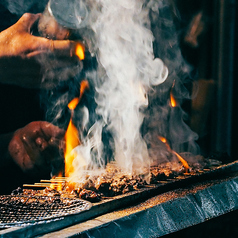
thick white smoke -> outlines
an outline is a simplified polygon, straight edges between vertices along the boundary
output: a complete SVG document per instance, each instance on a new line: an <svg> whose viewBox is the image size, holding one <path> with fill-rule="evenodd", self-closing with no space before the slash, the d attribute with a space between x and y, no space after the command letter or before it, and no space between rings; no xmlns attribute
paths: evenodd
<svg viewBox="0 0 238 238"><path fill-rule="evenodd" d="M96 22L93 26L98 40L98 56L99 66L104 69L100 71L105 71L103 84L97 90L98 94L97 101L98 104L97 113L101 114L105 123L108 124L108 128L112 133L115 144L115 159L122 168L131 171L133 167L149 162L146 144L142 138L140 130L144 117L143 108L148 106L147 90L153 85L157 85L163 82L167 76L167 69L159 58L155 59L153 52L153 42L154 38L152 32L146 26L149 20L148 9L142 8L144 1L130 0L119 1L110 0L108 1L100 1L101 7L101 11Z"/></svg>
<svg viewBox="0 0 238 238"><path fill-rule="evenodd" d="M96 56L97 66L85 71L82 77L86 77L90 82L90 86L94 93L94 100L97 105L93 108L90 103L75 110L74 121L79 130L82 144L74 149L79 156L74 160L75 176L80 175L85 169L93 171L97 167L103 168L109 157L113 158L122 169L127 172L136 171L140 173L153 162L163 161L168 158L168 152L158 136L165 136L171 144L171 148L179 152L184 151L184 143L187 148L192 147L196 151L196 146L194 142L196 136L186 125L183 121L184 113L179 106L172 110L169 101L169 94L173 85L173 91L179 100L189 97L187 91L183 86L184 74L188 75L189 70L181 55L169 0L85 0L84 2L88 9L86 27L80 29L79 33L84 40L92 56ZM57 103L53 103L50 112L55 111L57 116L54 121L59 122L67 105L64 97L72 98L69 92L60 96ZM71 83L71 87L79 88L78 85ZM106 140L103 138L105 134L109 134Z"/></svg>
<svg viewBox="0 0 238 238"><path fill-rule="evenodd" d="M147 146L141 135L141 127L144 117L144 108L148 106L148 99L147 95L152 86L162 83L166 78L168 73L167 69L159 58L155 58L153 51L153 45L154 37L151 31L148 27L149 19L149 9L143 7L144 1L132 0L106 0L101 1L96 1L91 5L95 7L91 12L94 17L90 25L94 32L95 41L97 47L96 51L98 63L98 76L101 80L101 84L96 87L96 98L97 106L96 113L101 116L101 123L97 122L93 127L93 131L102 131L102 127L106 125L112 135L114 142L114 159L122 169L128 172L140 167L148 166L150 160L148 156ZM99 140L90 146L101 145L101 137L97 135L97 140ZM88 136L82 140L88 144Z"/></svg>

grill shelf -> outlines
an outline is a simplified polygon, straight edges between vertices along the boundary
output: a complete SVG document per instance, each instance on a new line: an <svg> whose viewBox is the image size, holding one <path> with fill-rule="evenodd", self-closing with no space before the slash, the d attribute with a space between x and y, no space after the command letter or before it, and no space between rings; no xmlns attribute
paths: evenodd
<svg viewBox="0 0 238 238"><path fill-rule="evenodd" d="M77 214L84 211L88 210L93 206L90 202L75 198L63 198L59 197L39 196L29 197L31 196L15 195L0 195L0 228L12 227L17 226L23 226L31 224L36 224L43 221L51 219L58 218L73 214Z"/></svg>

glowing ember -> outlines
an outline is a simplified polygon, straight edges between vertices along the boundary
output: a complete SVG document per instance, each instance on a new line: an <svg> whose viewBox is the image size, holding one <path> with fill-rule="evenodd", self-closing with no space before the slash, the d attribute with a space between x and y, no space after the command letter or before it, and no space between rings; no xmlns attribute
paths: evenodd
<svg viewBox="0 0 238 238"><path fill-rule="evenodd" d="M75 55L77 55L78 56L80 60L84 60L85 56L84 51L84 47L80 44L78 43L76 46L75 51Z"/></svg>
<svg viewBox="0 0 238 238"><path fill-rule="evenodd" d="M190 168L186 160L181 157L178 153L172 150L166 138L159 136L158 135L159 140L165 144L168 150L169 151L175 155L176 155L176 156L180 161L183 165L186 171L186 174Z"/></svg>

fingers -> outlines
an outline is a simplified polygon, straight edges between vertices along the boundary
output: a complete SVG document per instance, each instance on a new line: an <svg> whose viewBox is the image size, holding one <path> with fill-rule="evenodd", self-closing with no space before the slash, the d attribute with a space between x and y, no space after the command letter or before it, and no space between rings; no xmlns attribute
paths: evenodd
<svg viewBox="0 0 238 238"><path fill-rule="evenodd" d="M23 135L27 135L27 137L33 139L31 140L35 140L39 137L43 137L47 142L51 137L62 138L64 135L64 130L63 130L56 126L48 122L44 121L35 121L28 124L28 125L21 129L22 130L18 133L21 133L23 137Z"/></svg>
<svg viewBox="0 0 238 238"><path fill-rule="evenodd" d="M41 131L46 138L47 139L48 137L48 140L53 137L58 139L62 139L65 133L65 131L54 125L48 122L43 121L39 121L40 125Z"/></svg>
<svg viewBox="0 0 238 238"><path fill-rule="evenodd" d="M17 163L22 170L28 173L35 173L38 171L50 171L51 163L53 161L57 158L61 157L59 149L61 140L60 139L64 136L64 131L57 127L47 122L32 122L25 127L16 131L13 138L9 144L9 152L14 161Z"/></svg>
<svg viewBox="0 0 238 238"><path fill-rule="evenodd" d="M25 146L21 138L17 135L15 135L9 144L9 148L8 149L11 156L14 160L16 164L18 164L20 168L24 171L30 170L34 168L34 164L25 148Z"/></svg>
<svg viewBox="0 0 238 238"><path fill-rule="evenodd" d="M44 169L45 166L45 168L50 167L51 161L52 161L57 157L59 156L59 140L56 141L56 139L51 139L48 141L41 137L36 138L35 140L31 138L30 139L27 135L23 135L22 140L24 148L25 154L29 157L25 156L27 159L25 162L25 166L29 166L27 167L28 169L32 162L33 167L36 167ZM27 165L26 162L27 161L29 161Z"/></svg>
<svg viewBox="0 0 238 238"><path fill-rule="evenodd" d="M31 29L34 23L40 18L41 14L36 14L27 13L23 14L21 18L20 18L16 24L17 25L22 27L22 30L24 30L28 32L30 32Z"/></svg>
<svg viewBox="0 0 238 238"><path fill-rule="evenodd" d="M64 56L65 53L65 56L76 57L74 56L78 57L79 60L83 60L84 58L84 53L85 49L82 43L78 42L70 41L53 41L53 51L56 55L60 55Z"/></svg>
<svg viewBox="0 0 238 238"><path fill-rule="evenodd" d="M28 39L29 45L30 43L32 50L28 53L27 58L33 57L40 54L44 52L46 52L53 55L63 57L77 57L79 61L84 59L84 53L85 49L82 43L69 40L54 40L48 39L44 37L32 36L31 34L31 39ZM31 29L33 25L41 16L41 14L37 14L25 13L19 20L15 25L18 29L18 30L23 31L30 33Z"/></svg>
<svg viewBox="0 0 238 238"><path fill-rule="evenodd" d="M73 60L83 60L84 58L84 54L85 48L82 43L69 40L55 40L47 39L43 37L38 37L34 36L33 35L34 39L33 51L28 54L27 56L28 58L36 56L41 54L45 52L49 55L55 56L58 57L65 57L70 58Z"/></svg>
<svg viewBox="0 0 238 238"><path fill-rule="evenodd" d="M62 147L63 149L63 146L61 146L65 143L61 140L53 137L51 139L47 141L43 138L42 137L38 137L34 142L37 148L38 149L42 152L43 151L50 147L55 148L58 150Z"/></svg>
<svg viewBox="0 0 238 238"><path fill-rule="evenodd" d="M48 145L48 143L44 138L38 137L35 141L35 143L37 147L40 151L42 151L46 149Z"/></svg>

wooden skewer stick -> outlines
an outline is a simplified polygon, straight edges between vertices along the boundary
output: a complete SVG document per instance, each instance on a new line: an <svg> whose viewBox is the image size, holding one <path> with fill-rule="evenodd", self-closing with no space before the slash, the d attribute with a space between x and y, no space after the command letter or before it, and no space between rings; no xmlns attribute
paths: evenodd
<svg viewBox="0 0 238 238"><path fill-rule="evenodd" d="M52 183L35 183L35 185L48 185L46 186L50 185L54 186L58 186L57 182L56 184Z"/></svg>
<svg viewBox="0 0 238 238"><path fill-rule="evenodd" d="M37 188L42 187L50 187L51 185L50 184L46 185L45 183L45 185L41 184L42 185L30 184L23 184L23 187L33 187Z"/></svg>
<svg viewBox="0 0 238 238"><path fill-rule="evenodd" d="M66 181L64 180L40 180L40 182L47 183L62 183Z"/></svg>
<svg viewBox="0 0 238 238"><path fill-rule="evenodd" d="M62 185L62 183L66 181L67 179L67 177L56 177L49 180L43 180L45 179L40 180L40 183L30 184L23 184L23 187L31 187L35 188L44 187L58 187Z"/></svg>
<svg viewBox="0 0 238 238"><path fill-rule="evenodd" d="M49 181L54 181L58 182L56 181L63 182L68 181L64 179L52 179Z"/></svg>

